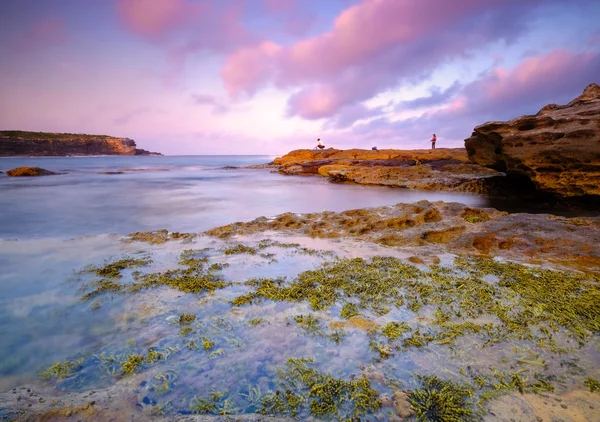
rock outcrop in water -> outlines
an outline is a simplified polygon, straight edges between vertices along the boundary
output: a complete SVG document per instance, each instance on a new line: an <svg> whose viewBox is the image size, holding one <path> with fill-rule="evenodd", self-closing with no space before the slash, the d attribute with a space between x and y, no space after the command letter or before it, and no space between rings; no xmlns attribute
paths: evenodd
<svg viewBox="0 0 600 422"><path fill-rule="evenodd" d="M137 148L134 140L127 138L121 138L102 135L91 135L12 131L0 131L0 156L74 156L97 155L163 155Z"/></svg>
<svg viewBox="0 0 600 422"><path fill-rule="evenodd" d="M363 150L359 149L339 150L330 148L321 151L309 150L296 150L274 160L274 164L279 166L279 173L290 175L317 175L328 177L330 181L341 183L346 182L367 185L378 185L401 188L424 190L439 190L459 192L470 192L491 195L503 195L505 182L503 173L470 163L464 149L408 150Z"/></svg>
<svg viewBox="0 0 600 422"><path fill-rule="evenodd" d="M54 175L59 174L42 168L36 167L20 167L13 169L6 172L7 176L14 177L29 177L40 176Z"/></svg>
<svg viewBox="0 0 600 422"><path fill-rule="evenodd" d="M506 122L489 122L476 127L471 137L465 140L465 146L471 162L503 172L509 175L531 180L538 191L564 198L576 197L600 199L600 85L592 84L584 89L584 93L564 106L552 104L545 106L535 115L525 115Z"/></svg>

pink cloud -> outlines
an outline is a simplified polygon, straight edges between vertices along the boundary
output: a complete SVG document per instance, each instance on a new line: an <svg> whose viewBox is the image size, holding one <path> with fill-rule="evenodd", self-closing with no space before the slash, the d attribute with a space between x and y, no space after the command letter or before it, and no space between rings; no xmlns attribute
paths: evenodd
<svg viewBox="0 0 600 422"><path fill-rule="evenodd" d="M117 7L118 14L122 22L126 27L130 31L144 37L153 38L161 37L183 26L188 24L206 12L206 5L188 0L118 0Z"/></svg>
<svg viewBox="0 0 600 422"><path fill-rule="evenodd" d="M22 33L22 34L15 42L13 50L16 52L27 52L38 49L45 48L49 46L61 44L67 41L66 29L63 21L55 18L49 18L36 21Z"/></svg>
<svg viewBox="0 0 600 422"><path fill-rule="evenodd" d="M589 52L577 53L566 50L556 50L547 54L529 58L513 69L509 70L501 68L495 69L482 79L473 83L465 89L471 104L475 101L479 102L478 107L503 106L518 106L519 102L543 101L551 93L554 97L570 95L582 90L587 84L597 81L600 70L600 52Z"/></svg>
<svg viewBox="0 0 600 422"><path fill-rule="evenodd" d="M534 114L548 103L566 104L580 94L589 83L597 82L600 74L600 52L588 52L578 53L565 50L557 50L547 54L527 59L512 69L497 68L484 75L479 79L465 86L446 101L447 105L440 110L427 112L418 117L394 121L384 117L365 123L355 125L352 129L352 137L379 136L386 134L390 142L405 142L410 145L420 145L414 141L424 138L423 145L431 132L435 132L447 146L461 146L463 140L469 136L475 126L491 120L507 120L525 114Z"/></svg>
<svg viewBox="0 0 600 422"><path fill-rule="evenodd" d="M244 92L253 93L260 86L254 82L267 79L273 71L273 63L272 58L276 56L282 48L278 45L270 41L266 41L256 46L245 48L237 51L230 56L221 71L222 78L227 81L226 87L231 97L235 98Z"/></svg>
<svg viewBox="0 0 600 422"><path fill-rule="evenodd" d="M359 4L349 7L338 15L331 30L314 37L301 40L290 46L278 46L265 53L260 46L232 54L226 61L222 75L226 88L234 97L241 92L253 93L270 81L280 88L301 87L301 92L290 98L289 113L308 118L319 118L333 115L346 105L365 100L403 80L425 78L440 62L465 55L472 49L500 39L508 39L519 35L527 18L527 11L541 1L535 0L524 3L516 0L458 0L451 2L439 0L362 0ZM252 60L240 60L242 54L253 54Z"/></svg>

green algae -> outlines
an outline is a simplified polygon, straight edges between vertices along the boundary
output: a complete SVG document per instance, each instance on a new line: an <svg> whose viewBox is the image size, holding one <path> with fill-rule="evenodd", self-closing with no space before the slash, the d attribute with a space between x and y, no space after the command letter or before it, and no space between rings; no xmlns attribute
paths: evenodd
<svg viewBox="0 0 600 422"><path fill-rule="evenodd" d="M600 381L590 377L589 377L585 379L584 384L585 385L590 388L590 392L600 391Z"/></svg>
<svg viewBox="0 0 600 422"><path fill-rule="evenodd" d="M152 348L150 348L147 355L145 359L146 363L151 364L153 364L162 359L163 359L163 355L162 353L157 351Z"/></svg>
<svg viewBox="0 0 600 422"><path fill-rule="evenodd" d="M405 322L394 322L387 323L382 329L382 333L391 341L399 339L406 332L412 331L411 327Z"/></svg>
<svg viewBox="0 0 600 422"><path fill-rule="evenodd" d="M94 288L93 290L83 295L81 299L85 301L108 292L114 292L112 293L120 292L124 286L111 280L101 279L99 280L95 280L90 283L89 286ZM98 307L101 305L98 303Z"/></svg>
<svg viewBox="0 0 600 422"><path fill-rule="evenodd" d="M202 397L194 397L190 402L189 408L195 413L200 414L230 415L240 412L234 403L229 397L229 393L226 389L221 391L212 391L206 398Z"/></svg>
<svg viewBox="0 0 600 422"><path fill-rule="evenodd" d="M265 249L270 247L287 248L298 248L302 246L298 243L284 243L277 241L276 241L269 239L263 239L258 242L258 248L261 249Z"/></svg>
<svg viewBox="0 0 600 422"><path fill-rule="evenodd" d="M259 251L255 248L241 244L240 244L235 245L235 246L223 249L223 252L225 255L244 254L256 255Z"/></svg>
<svg viewBox="0 0 600 422"><path fill-rule="evenodd" d="M419 376L420 387L416 389L410 394L408 399L418 421L427 422L462 422L474 420L471 399L473 395L471 388L448 380L444 380L434 376Z"/></svg>
<svg viewBox="0 0 600 422"><path fill-rule="evenodd" d="M348 319L359 314L356 304L348 302L344 304L340 312L340 317L346 319Z"/></svg>
<svg viewBox="0 0 600 422"><path fill-rule="evenodd" d="M196 320L196 315L182 313L179 317L178 321L180 325L188 325L192 323L192 322Z"/></svg>
<svg viewBox="0 0 600 422"><path fill-rule="evenodd" d="M55 379L59 379L57 380L68 378L74 374L74 372L81 368L84 360L83 358L79 358L79 359L72 361L57 362L41 372L40 377L46 380Z"/></svg>
<svg viewBox="0 0 600 422"><path fill-rule="evenodd" d="M163 286L167 286L181 291L187 293L197 293L206 292L211 293L218 289L226 288L231 283L226 283L220 275L216 274L220 268L212 266L206 269L207 258L194 258L188 253L184 252L181 257L180 265L187 267L164 271L161 273L139 274L134 275L135 283L127 288L126 291L131 292L136 292L143 289Z"/></svg>
<svg viewBox="0 0 600 422"><path fill-rule="evenodd" d="M133 355L128 355L126 361L120 362L122 367L122 371L126 374L130 374L134 373L137 368L143 364L144 360L144 356L140 355L132 354Z"/></svg>
<svg viewBox="0 0 600 422"><path fill-rule="evenodd" d="M301 327L308 332L312 334L321 334L321 324L318 318L313 315L309 313L308 315L298 315L293 317L295 322Z"/></svg>
<svg viewBox="0 0 600 422"><path fill-rule="evenodd" d="M203 337L202 340L202 347L205 351L209 351L214 348L215 344L215 342L205 337Z"/></svg>
<svg viewBox="0 0 600 422"><path fill-rule="evenodd" d="M250 319L248 322L251 326L255 327L263 324L264 320L264 319L260 317L258 318Z"/></svg>
<svg viewBox="0 0 600 422"><path fill-rule="evenodd" d="M313 368L314 360L307 358L290 358L286 363L285 369L280 370L280 376L285 383L284 394L276 393L264 399L262 413L269 414L285 414L296 415L300 407L307 405L313 415L320 417L333 417L343 420L353 418L358 418L362 415L376 411L380 408L379 393L371 387L370 382L367 378L362 378L347 380L336 378L329 374L320 372Z"/></svg>
<svg viewBox="0 0 600 422"><path fill-rule="evenodd" d="M88 272L95 272L97 276L101 277L112 278L122 278L121 271L125 269L146 266L153 262L149 259L135 259L127 257L120 260L114 262L108 263L101 267L94 267L88 268Z"/></svg>

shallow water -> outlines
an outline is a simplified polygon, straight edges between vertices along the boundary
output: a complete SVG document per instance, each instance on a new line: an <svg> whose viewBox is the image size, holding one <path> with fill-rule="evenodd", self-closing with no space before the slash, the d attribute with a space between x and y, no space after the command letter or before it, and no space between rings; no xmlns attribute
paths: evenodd
<svg viewBox="0 0 600 422"><path fill-rule="evenodd" d="M132 157L118 156L114 157L80 157L0 158L0 170L4 171L20 166L37 166L54 171L68 171L62 175L32 178L10 178L0 173L0 238L39 238L52 237L69 238L82 235L113 233L125 234L135 231L146 231L165 228L170 231L200 232L220 225L288 212L340 211L350 209L388 205L422 200L459 202L474 206L485 206L486 200L473 195L414 191L376 187L331 184L323 178L279 175L266 170L233 169L223 170L223 166L238 166L270 162L275 157L263 156L228 156ZM123 174L107 175L99 172L127 170Z"/></svg>
<svg viewBox="0 0 600 422"><path fill-rule="evenodd" d="M313 358L315 369L345 380L363 376L370 377L375 391L390 394L397 388L416 388L415 374L435 374L443 378L471 381L465 369L489 373L493 369L522 372L523 377L545 372L555 375L557 391L564 393L581 384L583 374L593 373L600 365L599 340L565 355L544 352L529 341L516 341L484 348L480 336L466 335L458 339L453 347L431 344L423 348L410 348L384 360L369 344L371 340L381 341L382 337L351 326L343 328L341 341L337 342L330 336L335 332L328 324L340 320L341 304L324 311L314 311L308 302L295 303L266 301L239 307L232 307L229 301L249 290L242 282L255 277L286 277L290 280L303 271L315 268L335 255L348 258L386 255L404 259L410 252L374 245L359 244L349 240L336 241L302 238L277 238L282 242L297 242L306 247L319 249L320 253L302 253L301 247L268 247L261 252L273 253L274 257L243 254L225 255L223 249L236 243L199 236L191 242L173 241L158 245L135 242L131 243L116 235L101 235L65 240L58 239L11 241L0 241L5 271L0 276L0 331L4 334L0 349L1 391L26 383L45 383L65 392L98 390L128 379L123 373L123 362L132 354L146 355L151 348L162 354L162 359L136 371L136 386L132 391L142 407L155 408L166 414L191 413L201 398L226 390L226 400L218 402L218 409L236 414L257 412L264 396L290 387L278 371L286 368L286 361L291 358ZM83 293L90 291L89 282L97 277L83 269L89 265L99 266L125 257L151 258L154 263L139 269L146 274L176 268L180 253L186 249L203 250L210 263L230 264L221 273L233 285L213 293L187 294L165 287L144 290L131 294L106 294L87 300L81 300ZM436 308L423 307L417 314L402 305L381 316L365 310L361 313L382 326L391 321L405 321L413 326L425 324ZM82 366L64 380L39 381L40 372L56 361L74 361L81 358ZM315 334L295 323L294 316L310 314L318 318L320 327ZM182 313L195 315L196 319L188 326L194 331L183 335L178 319ZM131 283L133 269L125 269L120 283ZM262 235L243 239L245 244L256 247ZM441 255L441 265L452 264L452 255ZM209 350L202 349L203 338L215 342ZM387 420L389 408L377 414L378 420ZM305 419L309 414L305 408L298 416ZM520 364L519 360L534 361L534 365ZM256 326L250 322L255 318L263 318Z"/></svg>

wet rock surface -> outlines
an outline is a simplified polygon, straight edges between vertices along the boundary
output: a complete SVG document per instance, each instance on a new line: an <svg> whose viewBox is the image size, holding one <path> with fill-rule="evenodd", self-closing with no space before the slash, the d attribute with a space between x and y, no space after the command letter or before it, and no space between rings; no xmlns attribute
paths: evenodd
<svg viewBox="0 0 600 422"><path fill-rule="evenodd" d="M600 118L600 85L592 84L585 88L583 94L566 105L547 105L535 115L525 115L506 122L489 122L476 127L471 137L465 140L465 146L470 160L474 163L532 181L539 191L565 198L580 197L590 200L600 198Z"/></svg>
<svg viewBox="0 0 600 422"><path fill-rule="evenodd" d="M6 172L7 176L14 177L31 177L40 176L55 175L60 173L53 172L42 168L36 167L20 167L13 169Z"/></svg>
<svg viewBox="0 0 600 422"><path fill-rule="evenodd" d="M427 257L436 253L447 252L464 255L495 256L533 263L550 262L571 267L600 271L600 251L592 245L600 244L600 217L572 218L560 217L548 214L510 214L489 208L482 209L470 208L463 204L421 201L414 204L398 204L394 206L367 209L351 210L339 213L329 212L306 214L287 213L271 218L262 217L246 223L236 223L206 231L207 235L225 238L236 235L250 235L266 231L279 231L318 238L351 238L396 247L412 247L420 251L419 255Z"/></svg>

